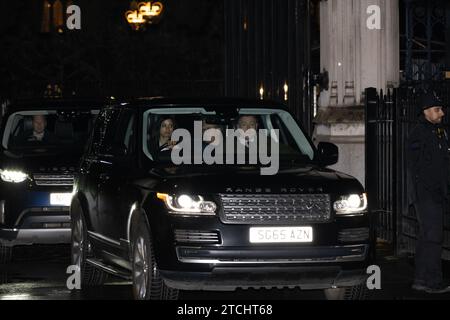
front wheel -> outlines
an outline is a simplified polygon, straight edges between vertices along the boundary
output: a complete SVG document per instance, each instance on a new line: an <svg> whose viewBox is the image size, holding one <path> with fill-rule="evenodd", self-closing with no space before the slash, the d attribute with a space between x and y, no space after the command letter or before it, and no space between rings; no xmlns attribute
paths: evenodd
<svg viewBox="0 0 450 320"><path fill-rule="evenodd" d="M76 266L80 273L81 288L86 287L103 285L107 278L107 274L103 271L98 269L87 263L87 258L89 254L89 248L86 225L82 215L78 209L78 207L73 205L71 209L71 227L72 231L71 242L71 263Z"/></svg>
<svg viewBox="0 0 450 320"><path fill-rule="evenodd" d="M133 294L135 299L142 300L174 300L178 299L178 290L168 287L160 276L156 262L149 229L143 219L140 219L140 223L134 229L135 231L132 238L132 266Z"/></svg>

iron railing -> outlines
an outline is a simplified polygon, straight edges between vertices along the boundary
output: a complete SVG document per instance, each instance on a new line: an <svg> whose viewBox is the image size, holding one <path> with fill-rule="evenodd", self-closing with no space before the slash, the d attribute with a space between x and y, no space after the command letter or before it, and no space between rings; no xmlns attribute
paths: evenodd
<svg viewBox="0 0 450 320"><path fill-rule="evenodd" d="M409 134L418 121L419 97L423 92L424 88L435 91L441 98L447 107L450 102L450 81L442 81L440 82L417 85L413 84L394 89L386 93L380 92L373 88L366 88L366 186L369 197L369 206L373 213L377 215L377 233L378 237L395 245L399 254L415 252L416 238L418 228L417 221L413 207L408 204L407 171L406 142ZM447 211L445 216L444 249L443 257L450 260L450 206L447 205ZM443 126L449 131L450 116L448 112Z"/></svg>

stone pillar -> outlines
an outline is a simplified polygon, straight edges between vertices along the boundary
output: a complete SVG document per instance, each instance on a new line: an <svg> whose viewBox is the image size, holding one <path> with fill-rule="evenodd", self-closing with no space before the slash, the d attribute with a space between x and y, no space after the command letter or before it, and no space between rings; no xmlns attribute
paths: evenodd
<svg viewBox="0 0 450 320"><path fill-rule="evenodd" d="M319 99L319 112L315 121L316 125L314 135L316 141L329 141L337 144L340 150L340 162L333 168L357 177L364 185L364 89L368 87L375 87L379 89L385 89L397 86L399 82L400 57L399 38L399 5L398 0L325 0L320 3L321 43L321 69L329 72L329 90L321 92Z"/></svg>

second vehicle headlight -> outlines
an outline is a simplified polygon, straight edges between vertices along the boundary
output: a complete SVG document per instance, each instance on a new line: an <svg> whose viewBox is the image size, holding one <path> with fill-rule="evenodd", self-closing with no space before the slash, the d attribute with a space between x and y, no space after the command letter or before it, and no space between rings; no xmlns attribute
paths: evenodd
<svg viewBox="0 0 450 320"><path fill-rule="evenodd" d="M342 196L336 201L334 203L333 207L337 214L356 214L365 213L367 210L367 196L364 192L363 194L353 194Z"/></svg>
<svg viewBox="0 0 450 320"><path fill-rule="evenodd" d="M25 173L21 171L15 170L4 170L0 169L0 176L3 181L8 182L16 183L20 183L24 181L28 178L28 175Z"/></svg>
<svg viewBox="0 0 450 320"><path fill-rule="evenodd" d="M185 194L177 195L171 195L163 193L157 193L157 198L164 201L165 205L169 209L171 213L178 214L186 214L209 215L214 215L217 208L216 204L211 201L205 201L203 197L198 195L189 195Z"/></svg>

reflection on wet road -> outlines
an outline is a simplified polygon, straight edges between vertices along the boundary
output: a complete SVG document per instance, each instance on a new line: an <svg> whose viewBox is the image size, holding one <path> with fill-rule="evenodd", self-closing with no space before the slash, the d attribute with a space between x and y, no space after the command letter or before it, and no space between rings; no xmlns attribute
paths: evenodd
<svg viewBox="0 0 450 320"><path fill-rule="evenodd" d="M68 274L66 274L67 267L70 265L70 246L30 246L15 248L14 254L13 263L3 268L0 272L0 299L48 299L52 300L93 299L131 299L131 288L130 284L119 279L113 279L107 283L104 287L94 288L80 292L75 290L69 290L66 285Z"/></svg>
<svg viewBox="0 0 450 320"><path fill-rule="evenodd" d="M81 291L69 290L66 285L67 277L66 270L70 263L69 252L70 246L29 246L16 248L12 265L0 267L0 299L29 299L38 300L42 299L59 300L89 300L93 299L122 300L132 299L131 284L118 278L111 278L104 286ZM382 272L382 289L371 292L370 299L450 299L450 294L440 295L429 295L415 292L410 289L413 267L410 260L396 258L381 250L379 261ZM264 289L260 290L249 289L232 292L181 292L180 299L185 300L304 300L316 300L325 299L322 291L302 291L297 289L269 290ZM448 277L448 267L443 270Z"/></svg>
<svg viewBox="0 0 450 320"><path fill-rule="evenodd" d="M69 290L66 285L67 277L66 270L70 263L70 246L31 246L27 247L16 248L13 263L7 267L3 267L0 273L0 299L48 299L52 300L107 299L119 300L124 299L132 299L131 284L119 278L112 278L102 287L88 289L83 291ZM287 299L299 298L304 299L323 299L322 291L309 292L308 294L299 290L239 290L235 292L181 292L180 298L185 300L194 299Z"/></svg>

